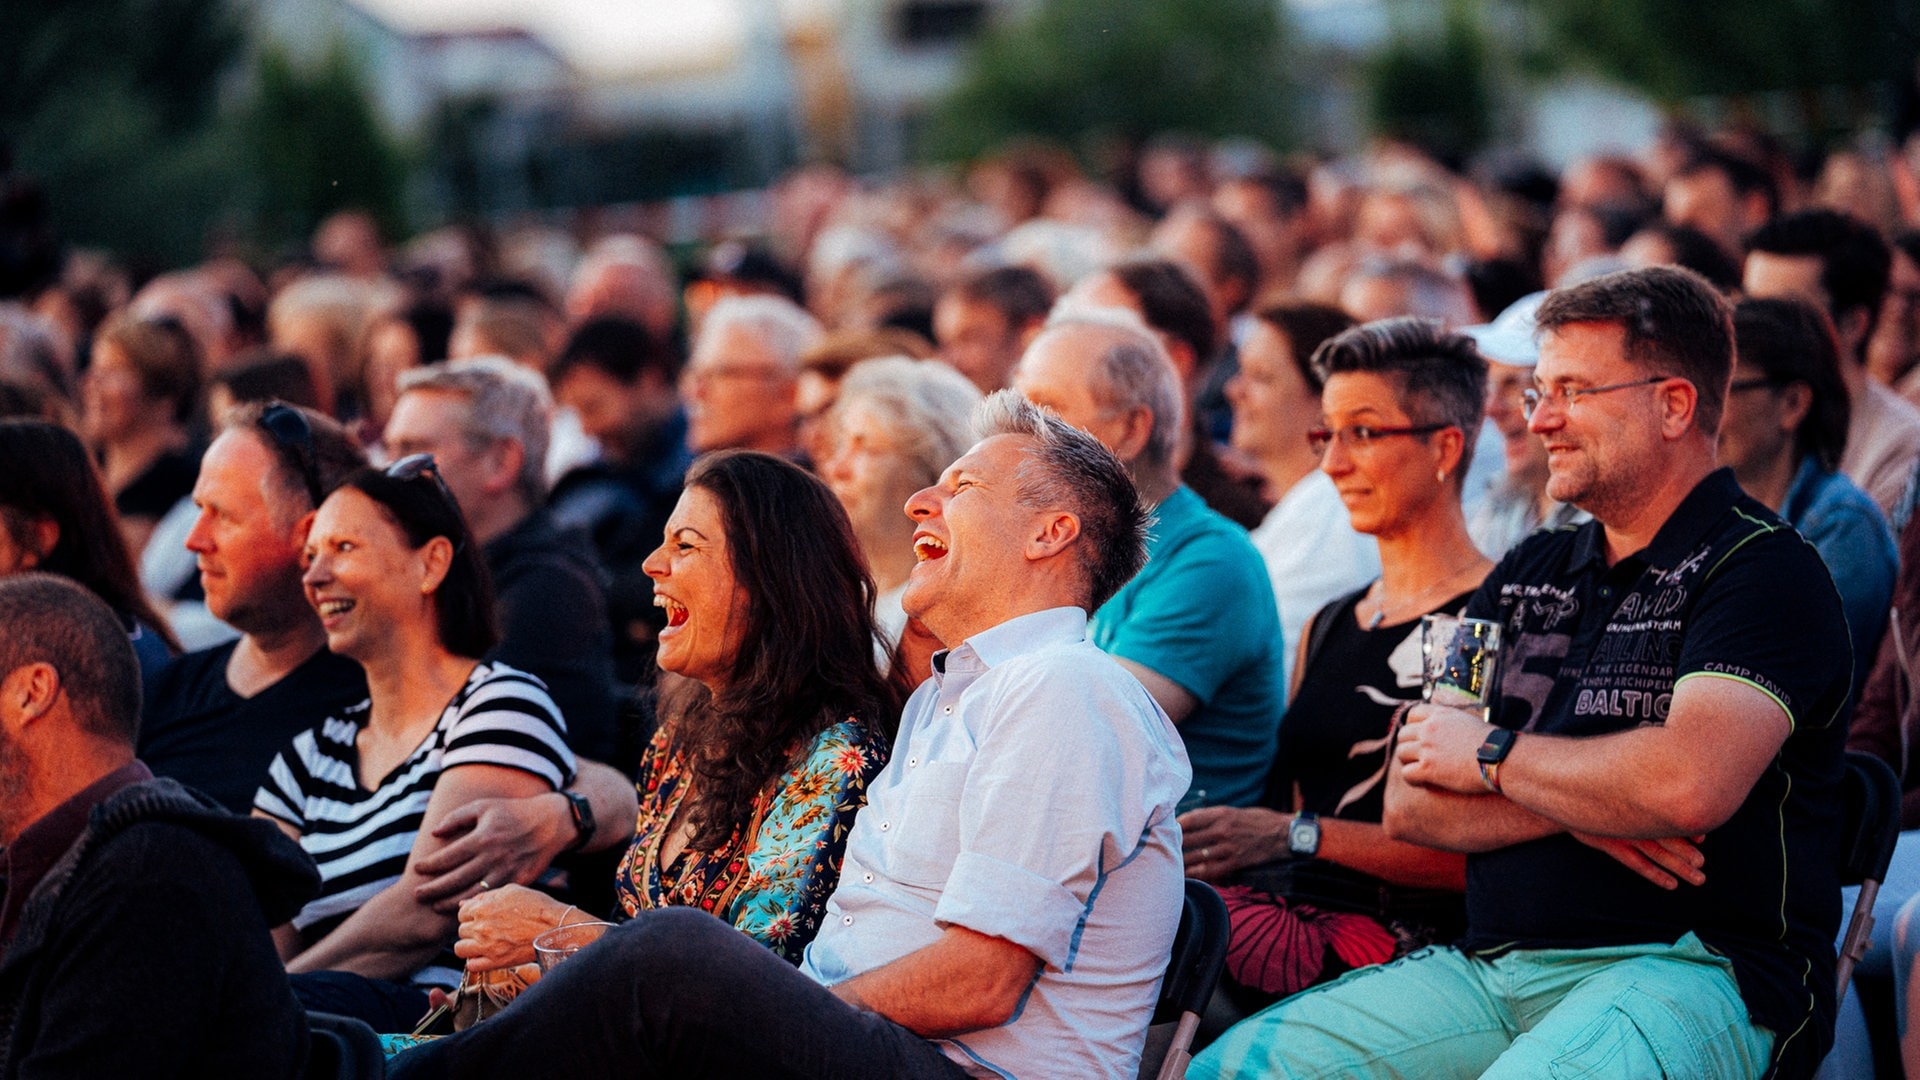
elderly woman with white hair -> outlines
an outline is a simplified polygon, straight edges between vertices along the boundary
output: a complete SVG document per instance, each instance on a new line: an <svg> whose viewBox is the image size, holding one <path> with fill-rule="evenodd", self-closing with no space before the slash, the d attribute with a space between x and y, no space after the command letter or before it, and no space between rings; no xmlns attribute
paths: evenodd
<svg viewBox="0 0 1920 1080"><path fill-rule="evenodd" d="M936 482L947 465L964 454L972 442L969 418L983 396L967 378L943 362L897 356L864 361L852 367L840 385L839 395L827 418L834 450L820 462L821 475L845 509L878 590L875 616L890 646L899 643L908 621L899 603L915 560L912 544L914 525L902 508L913 493Z"/></svg>

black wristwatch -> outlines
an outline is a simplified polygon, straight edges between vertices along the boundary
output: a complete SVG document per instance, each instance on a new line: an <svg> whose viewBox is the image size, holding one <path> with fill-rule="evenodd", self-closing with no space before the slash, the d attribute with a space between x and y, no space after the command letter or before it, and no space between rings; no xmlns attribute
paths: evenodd
<svg viewBox="0 0 1920 1080"><path fill-rule="evenodd" d="M1495 726L1478 749L1476 758L1481 776L1488 790L1497 793L1501 791L1498 774L1500 766L1511 752L1518 734L1515 730Z"/></svg>
<svg viewBox="0 0 1920 1080"><path fill-rule="evenodd" d="M1288 840L1289 850L1294 857L1311 858L1316 856L1321 840L1321 827L1317 813L1310 811L1303 811L1295 815L1288 828Z"/></svg>
<svg viewBox="0 0 1920 1080"><path fill-rule="evenodd" d="M568 802L570 815L577 835L562 851L566 852L579 851L591 842L597 831L597 825L589 799L574 792L563 790L559 792Z"/></svg>

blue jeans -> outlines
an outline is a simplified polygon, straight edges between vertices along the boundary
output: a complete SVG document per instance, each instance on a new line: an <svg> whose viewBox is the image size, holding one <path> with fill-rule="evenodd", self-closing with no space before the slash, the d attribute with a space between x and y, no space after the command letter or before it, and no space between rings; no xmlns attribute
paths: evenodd
<svg viewBox="0 0 1920 1080"><path fill-rule="evenodd" d="M392 1080L437 1080L456 1077L571 1078L748 1078L828 1080L965 1080L966 1074L931 1043L874 1013L855 1009L732 927L695 908L665 908L641 913L548 974L503 1012L455 1035L401 1053L388 1063Z"/></svg>
<svg viewBox="0 0 1920 1080"><path fill-rule="evenodd" d="M1515 950L1488 962L1447 947L1422 950L1394 963L1352 972L1337 981L1302 992L1235 1026L1194 1060L1188 1074L1196 1080L1332 1077L1489 1078L1527 1080L1543 1077L1760 1077L1769 1065L1774 1034L1751 1023L1729 964L1689 933L1673 944L1570 950Z"/></svg>

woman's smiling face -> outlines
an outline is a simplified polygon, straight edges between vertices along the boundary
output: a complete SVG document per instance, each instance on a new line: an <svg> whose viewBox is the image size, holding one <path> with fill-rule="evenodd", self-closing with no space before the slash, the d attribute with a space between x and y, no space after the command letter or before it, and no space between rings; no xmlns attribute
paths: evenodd
<svg viewBox="0 0 1920 1080"><path fill-rule="evenodd" d="M655 604L667 610L668 624L658 637L657 664L664 670L698 680L717 693L730 676L746 633L748 597L734 574L724 515L717 499L705 489L690 487L684 491L666 526L664 543L645 560L644 571L653 579Z"/></svg>

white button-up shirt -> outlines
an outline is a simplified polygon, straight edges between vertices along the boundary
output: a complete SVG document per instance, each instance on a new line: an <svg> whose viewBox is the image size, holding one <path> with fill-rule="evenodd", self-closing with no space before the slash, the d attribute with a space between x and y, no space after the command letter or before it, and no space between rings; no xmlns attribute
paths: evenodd
<svg viewBox="0 0 1920 1080"><path fill-rule="evenodd" d="M1186 755L1173 725L1136 679L1087 640L1084 611L1060 607L1014 619L977 635L936 659L935 674L909 699L891 762L873 782L848 842L841 880L801 970L823 984L836 984L931 944L952 924L1022 945L1045 963L1008 1024L941 1041L944 1051L976 1077L1132 1079L1180 913L1183 872L1175 808L1191 779Z"/></svg>

